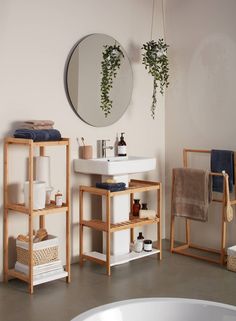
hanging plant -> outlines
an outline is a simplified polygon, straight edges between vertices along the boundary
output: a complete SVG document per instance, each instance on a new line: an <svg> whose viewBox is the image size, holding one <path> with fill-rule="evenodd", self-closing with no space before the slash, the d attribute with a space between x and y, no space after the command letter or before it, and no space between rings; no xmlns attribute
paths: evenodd
<svg viewBox="0 0 236 321"><path fill-rule="evenodd" d="M151 115L154 120L155 116L155 112L157 103L157 89L159 86L159 92L163 95L164 91L164 87L168 87L169 83L168 80L169 76L168 72L169 70L168 66L167 49L169 46L165 43L163 39L159 39L157 43L153 40L152 40L143 45L142 49L146 52L142 54L143 57L142 62L145 66L145 69L147 69L149 74L153 75L153 92L152 96Z"/></svg>
<svg viewBox="0 0 236 321"><path fill-rule="evenodd" d="M124 58L124 54L120 48L120 46L115 44L116 45L109 45L111 46L105 45L104 47L105 49L102 54L103 58L103 59L101 63L102 70L101 75L102 73L101 87L100 85L101 91L101 103L100 107L103 111L106 118L111 112L112 106L113 101L110 99L110 90L111 90L113 86L113 81L115 77L116 79L117 74L117 70L120 69L121 62L121 58Z"/></svg>

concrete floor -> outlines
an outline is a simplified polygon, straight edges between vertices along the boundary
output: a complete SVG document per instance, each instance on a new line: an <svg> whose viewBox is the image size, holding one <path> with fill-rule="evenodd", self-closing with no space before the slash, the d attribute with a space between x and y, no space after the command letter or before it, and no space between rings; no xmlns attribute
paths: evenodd
<svg viewBox="0 0 236 321"><path fill-rule="evenodd" d="M25 283L15 280L10 281L9 284L0 284L0 321L40 321L44 320L53 321L67 321L86 310L96 306L116 301L134 298L149 297L181 297L215 301L229 304L236 305L236 273L230 272L224 267L175 254L171 254L165 249L162 262L156 260L156 256L149 257L118 266L112 268L112 276L108 278L105 274L105 269L98 265L87 262L82 269L76 264L72 265L72 282L69 286L64 280L60 280L37 286L33 295L27 294L27 287Z"/></svg>

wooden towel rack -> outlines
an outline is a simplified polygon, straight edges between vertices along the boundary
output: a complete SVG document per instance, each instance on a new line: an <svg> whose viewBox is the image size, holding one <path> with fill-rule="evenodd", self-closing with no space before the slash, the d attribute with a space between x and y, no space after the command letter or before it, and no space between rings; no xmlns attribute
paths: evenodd
<svg viewBox="0 0 236 321"><path fill-rule="evenodd" d="M221 199L213 198L212 201L219 203L221 203L222 208L221 213L221 231L220 229L221 237L221 242L220 249L212 249L204 247L191 243L190 238L190 219L185 218L185 236L186 242L185 244L174 247L175 239L174 241L175 221L175 217L173 214L173 191L174 175L172 175L172 185L171 208L171 216L170 239L170 249L172 253L176 253L211 262L216 263L223 265L226 261L225 257L226 253L226 233L227 223L225 219L226 203L226 184L228 184L228 180L224 174L220 173L216 173L210 172L209 174L213 176L223 176L223 191ZM188 149L183 149L183 166L188 168L188 153L206 153L210 154L211 152L210 150ZM195 249L210 253L218 254L219 258L213 258L185 251L190 248ZM235 199L230 201L230 205L236 205L236 183L234 186ZM234 154L234 170L236 174L236 151Z"/></svg>

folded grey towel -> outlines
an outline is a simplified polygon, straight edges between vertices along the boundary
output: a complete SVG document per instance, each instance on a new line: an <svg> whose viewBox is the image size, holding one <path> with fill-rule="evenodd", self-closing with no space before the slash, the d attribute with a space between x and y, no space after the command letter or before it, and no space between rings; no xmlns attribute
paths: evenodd
<svg viewBox="0 0 236 321"><path fill-rule="evenodd" d="M212 195L211 188L212 182L211 175L209 175L209 171L199 170L200 169L180 168L174 168L173 171L173 177L174 179L172 188L173 190L173 195L172 202L173 210L172 214L177 216L184 217L195 220L203 221L207 221L208 217L208 208L211 201Z"/></svg>
<svg viewBox="0 0 236 321"><path fill-rule="evenodd" d="M54 125L54 121L50 120L30 120L23 122L26 124L39 125L43 126L44 125Z"/></svg>

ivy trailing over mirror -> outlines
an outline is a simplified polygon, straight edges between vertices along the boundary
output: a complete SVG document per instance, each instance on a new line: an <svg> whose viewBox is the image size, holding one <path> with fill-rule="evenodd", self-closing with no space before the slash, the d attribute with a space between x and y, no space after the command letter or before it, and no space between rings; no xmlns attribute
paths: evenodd
<svg viewBox="0 0 236 321"><path fill-rule="evenodd" d="M104 113L104 114L107 119L107 116L111 113L112 105L113 102L110 98L110 90L111 90L113 86L113 81L115 77L116 79L118 69L120 69L121 61L124 57L124 55L120 47L121 46L114 44L116 45L109 45L111 46L105 45L104 47L105 49L102 54L103 58L101 65L102 69L101 74L102 76L100 88L101 90L101 102L100 107Z"/></svg>
<svg viewBox="0 0 236 321"><path fill-rule="evenodd" d="M142 45L142 49L144 50L142 62L145 66L145 69L147 69L149 74L153 75L153 92L152 96L151 115L154 120L155 117L155 112L157 104L157 89L159 86L159 91L163 96L164 88L167 88L169 84L168 80L169 76L169 72L167 52L168 45L164 41L164 39L159 39L158 42L152 40Z"/></svg>

